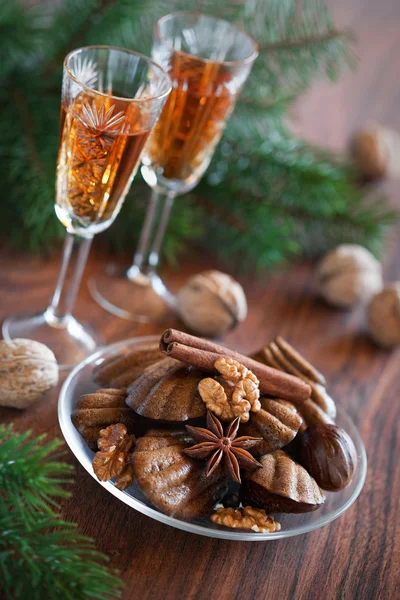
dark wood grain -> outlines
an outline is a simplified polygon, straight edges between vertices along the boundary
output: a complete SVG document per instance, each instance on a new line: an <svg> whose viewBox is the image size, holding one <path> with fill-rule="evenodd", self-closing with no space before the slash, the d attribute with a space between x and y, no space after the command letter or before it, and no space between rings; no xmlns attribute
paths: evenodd
<svg viewBox="0 0 400 600"><path fill-rule="evenodd" d="M73 496L63 505L63 517L78 522L82 532L96 538L99 549L110 555L112 566L119 568L126 587L123 598L190 600L248 600L253 599L314 600L396 599L400 593L400 471L398 467L400 408L399 352L385 352L375 347L366 336L363 310L340 312L328 307L316 298L312 286L312 266L302 263L263 281L242 280L249 298L250 313L246 322L225 341L243 351L253 350L279 333L296 345L326 375L332 393L348 411L357 424L367 448L369 463L367 481L359 500L337 521L316 532L287 540L266 543L230 542L199 537L159 524L123 505L94 481L68 452L67 458L76 468L76 482L72 488ZM314 141L342 148L354 128L371 117L400 129L398 57L400 50L400 4L394 0L339 1L333 7L339 23L353 26L359 37L360 70L336 87L326 85L313 89L294 111L295 127ZM47 260L14 255L3 251L0 265L0 318L17 309L40 308L49 300L58 267L57 257ZM47 395L39 405L25 413L3 408L0 412L0 421L13 422L19 432L31 427L35 433L47 432L51 437L60 435L56 412L58 389ZM80 295L77 316L90 318L110 342L135 335L161 332L163 327L137 327L106 314L91 301L84 285ZM172 288L178 288L190 273L215 265L211 260L203 257L183 264L177 272L166 271L165 275ZM388 280L399 278L400 240L394 235L387 243L385 274ZM106 258L94 249L87 273L103 268ZM390 188L395 203L399 204L396 186Z"/></svg>

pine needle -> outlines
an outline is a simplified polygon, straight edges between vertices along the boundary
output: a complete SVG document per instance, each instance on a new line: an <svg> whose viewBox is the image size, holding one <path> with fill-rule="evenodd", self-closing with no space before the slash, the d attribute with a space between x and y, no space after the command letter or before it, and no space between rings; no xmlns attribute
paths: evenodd
<svg viewBox="0 0 400 600"><path fill-rule="evenodd" d="M106 570L107 557L97 551L92 540L78 533L75 524L63 521L56 512L58 499L70 497L70 493L65 490L65 486L72 483L71 466L62 461L61 442L57 440L45 441L45 436L30 438L31 433L16 434L11 427L0 426L0 578L6 598L12 600L53 600L115 599L119 596L122 585L116 574Z"/></svg>

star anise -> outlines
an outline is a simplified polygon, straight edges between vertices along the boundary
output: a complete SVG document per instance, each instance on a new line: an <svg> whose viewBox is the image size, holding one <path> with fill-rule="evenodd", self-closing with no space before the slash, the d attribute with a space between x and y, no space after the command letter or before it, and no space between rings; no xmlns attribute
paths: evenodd
<svg viewBox="0 0 400 600"><path fill-rule="evenodd" d="M228 426L225 433L220 421L212 412L207 411L207 428L194 427L187 425L186 429L198 443L191 447L183 451L192 458L203 459L210 457L207 463L207 476L214 472L223 459L230 476L236 482L241 482L240 473L240 468L250 470L262 465L246 450L257 444L262 439L248 436L236 437L237 435L240 423L240 416L233 420Z"/></svg>

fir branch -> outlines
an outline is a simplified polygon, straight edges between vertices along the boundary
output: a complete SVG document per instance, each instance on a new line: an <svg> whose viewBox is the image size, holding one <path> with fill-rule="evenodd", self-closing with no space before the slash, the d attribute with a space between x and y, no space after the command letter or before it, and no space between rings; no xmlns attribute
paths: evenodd
<svg viewBox="0 0 400 600"><path fill-rule="evenodd" d="M29 111L23 95L17 87L13 86L11 89L12 95L15 101L16 106L18 109L24 128L24 132L26 135L26 141L32 163L37 171L44 174L44 168L38 153L36 143Z"/></svg>
<svg viewBox="0 0 400 600"><path fill-rule="evenodd" d="M66 55L73 49L84 45L84 41L88 30L92 24L101 18L102 13L115 4L117 0L98 0L95 7L87 14L85 19L80 23L78 29L73 34L59 50L52 60L49 63L46 68L47 75L53 73L59 69ZM67 14L68 14L67 7L63 7Z"/></svg>
<svg viewBox="0 0 400 600"><path fill-rule="evenodd" d="M331 41L340 39L351 40L353 36L349 30L329 29L321 34L305 36L296 38L290 38L272 42L266 42L260 45L260 51L271 52L279 50L296 49L302 49L314 46Z"/></svg>
<svg viewBox="0 0 400 600"><path fill-rule="evenodd" d="M45 435L29 440L30 432L15 434L12 427L0 426L0 574L6 599L15 600L40 600L44 598L51 600L115 599L119 594L121 583L114 574L105 570L107 557L96 551L93 542L88 538L77 533L75 524L63 521L54 511L58 498L66 498L71 495L63 487L70 483L71 466L59 460L64 456L59 451L62 442L55 440L44 443Z"/></svg>
<svg viewBox="0 0 400 600"><path fill-rule="evenodd" d="M58 135L62 58L73 46L100 43L124 46L146 53L150 53L153 24L156 18L174 10L196 10L227 18L247 28L260 44L260 53L208 171L200 184L189 197L179 199L173 212L163 250L169 261L173 260L195 240L229 261L263 269L298 255L321 252L341 241L357 241L377 251L393 213L374 206L368 207L348 158L311 147L294 138L284 125L287 110L293 98L322 76L335 79L353 64L353 51L350 34L333 23L323 0L243 0L233 3L228 0L173 0L67 0L49 12L40 7L30 11L23 10L17 0L10 0L0 6L0 80L0 101L4 107L0 114L0 160L5 173L3 215L0 225L0 235L16 247L49 251L65 232L54 215L54 185ZM118 247L133 250L143 221L144 208L149 191L138 174L122 214L102 239Z"/></svg>

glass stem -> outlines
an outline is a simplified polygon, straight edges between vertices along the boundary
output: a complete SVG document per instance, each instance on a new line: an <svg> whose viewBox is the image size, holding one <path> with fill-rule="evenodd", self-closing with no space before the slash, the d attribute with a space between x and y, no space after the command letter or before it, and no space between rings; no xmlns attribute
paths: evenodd
<svg viewBox="0 0 400 600"><path fill-rule="evenodd" d="M61 265L55 290L50 304L46 311L45 315L49 324L62 326L66 325L74 307L85 267L93 236L87 237L78 236L74 234L67 232L64 245Z"/></svg>
<svg viewBox="0 0 400 600"><path fill-rule="evenodd" d="M175 196L174 192L160 192L153 189L146 214L137 249L134 255L133 264L128 271L128 278L135 279L140 275L148 277L156 271L159 261L161 247L165 235Z"/></svg>

